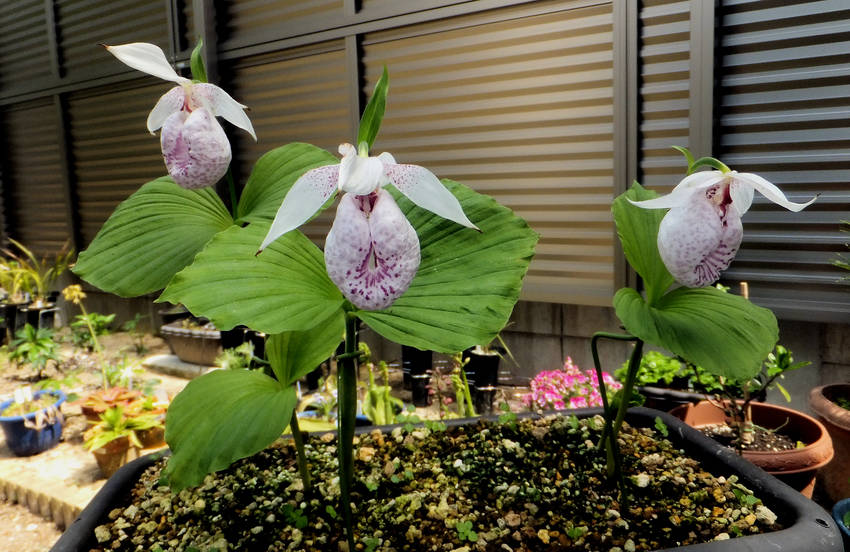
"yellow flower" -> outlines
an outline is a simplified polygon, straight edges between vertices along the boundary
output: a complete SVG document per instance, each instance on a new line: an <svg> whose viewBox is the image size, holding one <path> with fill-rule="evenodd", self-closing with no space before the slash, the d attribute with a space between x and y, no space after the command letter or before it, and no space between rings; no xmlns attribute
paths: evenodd
<svg viewBox="0 0 850 552"><path fill-rule="evenodd" d="M81 285L75 284L74 285L70 285L63 289L62 293L66 301L70 301L76 305L79 305L83 299L85 299L86 295L83 291Z"/></svg>

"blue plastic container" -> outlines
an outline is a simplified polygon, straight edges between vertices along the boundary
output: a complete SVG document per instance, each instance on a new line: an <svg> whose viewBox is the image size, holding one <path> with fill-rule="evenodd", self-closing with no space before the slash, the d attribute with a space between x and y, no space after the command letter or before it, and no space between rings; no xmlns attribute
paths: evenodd
<svg viewBox="0 0 850 552"><path fill-rule="evenodd" d="M27 427L26 421L31 425L35 424L36 412L24 415L8 416L0 416L0 426L3 430L7 444L14 454L18 456L29 456L38 454L51 448L59 442L63 428L63 420L61 415L57 417L54 423L46 425L39 429ZM58 412L59 406L67 399L63 391L36 391L33 396L37 398L46 394L55 397L57 401L52 405ZM15 401L11 399L0 403L0 414Z"/></svg>
<svg viewBox="0 0 850 552"><path fill-rule="evenodd" d="M835 504L832 511L832 515L838 526L841 531L844 542L845 550L850 550L850 527L844 523L844 517L846 513L850 512L850 498L845 498Z"/></svg>

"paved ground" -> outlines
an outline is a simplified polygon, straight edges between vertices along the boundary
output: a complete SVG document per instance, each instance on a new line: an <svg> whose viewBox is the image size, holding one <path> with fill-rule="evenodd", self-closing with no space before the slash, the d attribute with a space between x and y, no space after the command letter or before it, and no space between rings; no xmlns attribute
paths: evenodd
<svg viewBox="0 0 850 552"><path fill-rule="evenodd" d="M0 550L20 552L43 552L48 551L60 536L61 532L52 521L48 521L39 516L32 513L25 507L18 504L12 504L4 500L0 500Z"/></svg>

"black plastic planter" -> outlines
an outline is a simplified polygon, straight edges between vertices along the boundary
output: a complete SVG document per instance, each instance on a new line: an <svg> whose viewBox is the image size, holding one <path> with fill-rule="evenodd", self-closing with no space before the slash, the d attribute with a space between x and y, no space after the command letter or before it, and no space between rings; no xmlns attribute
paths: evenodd
<svg viewBox="0 0 850 552"><path fill-rule="evenodd" d="M774 512L779 516L786 529L770 533L668 549L659 552L756 552L760 551L809 552L842 552L844 548L838 527L830 515L816 504L747 461L666 413L646 408L634 408L629 411L627 419L634 426L654 427L656 417L660 417L669 429L669 439L691 456L698 459L707 470L718 475L736 474L741 482L753 491ZM52 552L71 552L88 550L95 545L94 528L106 521L109 512L120 505L145 469L161 457L161 453L143 457L122 467L105 485L51 549ZM601 413L601 409L587 409L565 412L583 417ZM477 419L449 420L448 425L471 423ZM357 434L373 431L372 427L357 428ZM386 431L398 426L385 426ZM492 420L495 416L485 417Z"/></svg>
<svg viewBox="0 0 850 552"><path fill-rule="evenodd" d="M424 351L413 347L402 345L402 359L403 381L404 389L412 390L412 376L428 374L432 367L432 351L428 350Z"/></svg>
<svg viewBox="0 0 850 552"><path fill-rule="evenodd" d="M493 412L493 402L498 384L500 357L498 351L488 355L477 354L472 350L468 350L463 353L463 357L468 360L464 366L476 411L480 414L489 414ZM472 377L470 382L470 372Z"/></svg>

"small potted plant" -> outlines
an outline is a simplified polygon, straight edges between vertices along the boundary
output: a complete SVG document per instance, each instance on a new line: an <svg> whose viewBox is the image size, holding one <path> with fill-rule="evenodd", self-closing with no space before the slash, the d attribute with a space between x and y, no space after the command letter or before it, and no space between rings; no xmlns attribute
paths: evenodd
<svg viewBox="0 0 850 552"><path fill-rule="evenodd" d="M162 421L153 414L149 414L130 416L126 415L123 407L117 406L107 410L100 415L99 421L87 430L84 435L84 448L92 452L103 474L108 478L127 462L139 456L138 452L143 446L138 437L137 432L162 426Z"/></svg>
<svg viewBox="0 0 850 552"><path fill-rule="evenodd" d="M59 362L59 344L53 339L54 335L52 330L45 328L37 328L27 323L16 333L16 337L10 344L9 361L18 369L29 365L38 379L42 379L45 372L50 362Z"/></svg>
<svg viewBox="0 0 850 552"><path fill-rule="evenodd" d="M127 405L125 412L128 417L145 419L150 416L159 421L159 424L148 428L136 430L136 435L140 444L143 449L157 448L165 446L164 431L164 426L168 405L168 401L154 396L144 396Z"/></svg>
<svg viewBox="0 0 850 552"><path fill-rule="evenodd" d="M487 344L479 344L463 352L464 368L468 380L472 388L476 410L482 414L492 413L492 405L498 383L500 362L502 358L506 355L516 364L514 357L501 336L497 335L493 341Z"/></svg>
<svg viewBox="0 0 850 552"><path fill-rule="evenodd" d="M72 264L75 253L66 243L59 252L51 258L45 256L40 259L29 249L19 242L10 238L10 242L15 246L17 252L7 249L5 253L17 262L17 268L24 276L22 282L25 291L31 293L32 301L26 308L25 315L27 323L37 327L52 328L54 324L55 304L58 294L51 289L60 275L66 271Z"/></svg>
<svg viewBox="0 0 850 552"><path fill-rule="evenodd" d="M8 447L18 456L31 456L49 449L56 445L61 437L64 421L60 408L66 397L61 390L43 390L32 393L29 386L15 390L15 397L0 404L0 426L3 430Z"/></svg>
<svg viewBox="0 0 850 552"><path fill-rule="evenodd" d="M782 480L808 497L812 496L817 471L833 458L832 442L824 426L812 417L794 410L771 404L754 402L757 396L774 385L790 398L777 381L787 372L811 364L807 362L794 362L792 352L777 344L775 351L769 354L760 372L755 378L735 384L724 385L717 398L676 407L671 413L694 427L700 428L710 436L736 448L745 458ZM743 399L736 399L736 389L743 390Z"/></svg>
<svg viewBox="0 0 850 552"><path fill-rule="evenodd" d="M214 366L215 360L221 349L220 331L206 319L191 317L178 320L162 326L160 332L173 352L182 362L207 366Z"/></svg>

